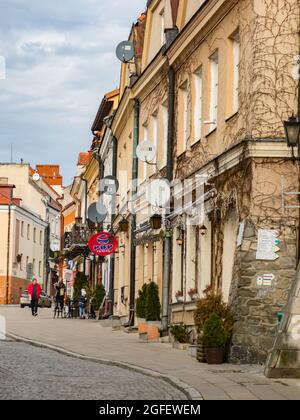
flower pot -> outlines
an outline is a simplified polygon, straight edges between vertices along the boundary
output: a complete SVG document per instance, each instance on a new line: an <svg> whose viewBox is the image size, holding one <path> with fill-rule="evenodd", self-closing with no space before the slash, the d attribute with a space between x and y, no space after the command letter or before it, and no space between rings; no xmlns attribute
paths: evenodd
<svg viewBox="0 0 300 420"><path fill-rule="evenodd" d="M199 363L205 363L206 361L206 352L205 347L203 343L202 337L200 334L197 340L197 359Z"/></svg>
<svg viewBox="0 0 300 420"><path fill-rule="evenodd" d="M219 365L223 363L224 357L224 348L206 348L207 362L210 365Z"/></svg>
<svg viewBox="0 0 300 420"><path fill-rule="evenodd" d="M188 349L188 353L191 357L196 358L197 358L197 347L198 349L197 345L189 345L187 351Z"/></svg>
<svg viewBox="0 0 300 420"><path fill-rule="evenodd" d="M147 337L148 341L153 342L158 342L160 338L160 331L161 323L158 321L148 321L147 324Z"/></svg>
<svg viewBox="0 0 300 420"><path fill-rule="evenodd" d="M183 296L176 296L177 303L183 303L184 299Z"/></svg>
<svg viewBox="0 0 300 420"><path fill-rule="evenodd" d="M147 333L147 323L145 319L139 318L138 319L138 332L140 335L143 334Z"/></svg>

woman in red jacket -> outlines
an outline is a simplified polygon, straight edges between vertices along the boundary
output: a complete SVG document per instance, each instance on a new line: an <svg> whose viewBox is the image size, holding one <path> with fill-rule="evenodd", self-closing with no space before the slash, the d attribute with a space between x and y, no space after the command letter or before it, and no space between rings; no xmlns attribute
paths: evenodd
<svg viewBox="0 0 300 420"><path fill-rule="evenodd" d="M42 289L41 288L40 284L37 281L37 279L33 278L32 282L28 287L28 293L31 304L32 316L37 316L38 307L38 303L40 298Z"/></svg>

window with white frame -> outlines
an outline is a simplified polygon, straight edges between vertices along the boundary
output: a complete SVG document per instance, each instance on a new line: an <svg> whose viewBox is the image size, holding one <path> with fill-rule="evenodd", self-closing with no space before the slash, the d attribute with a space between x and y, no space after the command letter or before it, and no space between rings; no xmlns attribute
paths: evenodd
<svg viewBox="0 0 300 420"><path fill-rule="evenodd" d="M162 109L162 114L163 134L163 142L162 161L162 167L166 166L167 162L168 144L168 119L169 115L168 110L168 106L167 104L163 104Z"/></svg>
<svg viewBox="0 0 300 420"><path fill-rule="evenodd" d="M158 157L159 149L158 151L159 140L158 142L159 136L159 128L158 115L157 113L152 116L152 126L153 140L153 144L155 148L156 154L155 158L152 163L157 163L158 161ZM155 169L155 166L152 167Z"/></svg>
<svg viewBox="0 0 300 420"><path fill-rule="evenodd" d="M36 228L34 228L33 233L33 240L35 244L36 241Z"/></svg>
<svg viewBox="0 0 300 420"><path fill-rule="evenodd" d="M240 52L240 42L238 34L233 37L232 43L233 63L233 73L232 94L232 109L233 113L237 113L239 106L238 100L239 94L239 74Z"/></svg>
<svg viewBox="0 0 300 420"><path fill-rule="evenodd" d="M144 142L149 141L149 133L148 126L146 125L144 125ZM148 165L147 162L143 162L142 165L143 163L143 180L146 180L147 178L147 169Z"/></svg>
<svg viewBox="0 0 300 420"><path fill-rule="evenodd" d="M27 228L27 240L30 240L30 226L28 223Z"/></svg>
<svg viewBox="0 0 300 420"><path fill-rule="evenodd" d="M160 13L161 32L161 45L162 47L165 43L165 11L163 8L162 11Z"/></svg>
<svg viewBox="0 0 300 420"><path fill-rule="evenodd" d="M188 93L187 84L182 90L182 94L183 112L183 132L182 143L183 151L185 151L187 147L188 131Z"/></svg>
<svg viewBox="0 0 300 420"><path fill-rule="evenodd" d="M200 140L201 139L202 131L202 102L203 88L202 67L195 72L193 76L194 82L194 143Z"/></svg>
<svg viewBox="0 0 300 420"><path fill-rule="evenodd" d="M218 110L218 85L219 81L218 72L219 68L218 61L218 52L215 52L210 58L210 112L210 116L211 128L215 128L217 124Z"/></svg>

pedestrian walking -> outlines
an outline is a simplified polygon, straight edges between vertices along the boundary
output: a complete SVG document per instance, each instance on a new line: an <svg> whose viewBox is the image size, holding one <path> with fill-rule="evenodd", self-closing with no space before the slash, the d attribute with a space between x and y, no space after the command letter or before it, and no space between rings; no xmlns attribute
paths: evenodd
<svg viewBox="0 0 300 420"><path fill-rule="evenodd" d="M28 293L31 304L32 316L35 316L35 318L38 314L38 304L41 294L42 289L36 278L33 278L31 284L29 284L28 289Z"/></svg>
<svg viewBox="0 0 300 420"><path fill-rule="evenodd" d="M80 319L85 319L85 315L86 297L86 292L83 288L81 291L81 294L78 300L79 310L79 315Z"/></svg>
<svg viewBox="0 0 300 420"><path fill-rule="evenodd" d="M60 279L55 285L55 292L56 290L55 298L55 302L56 306L55 309L63 315L64 303L66 291L66 287L62 279Z"/></svg>

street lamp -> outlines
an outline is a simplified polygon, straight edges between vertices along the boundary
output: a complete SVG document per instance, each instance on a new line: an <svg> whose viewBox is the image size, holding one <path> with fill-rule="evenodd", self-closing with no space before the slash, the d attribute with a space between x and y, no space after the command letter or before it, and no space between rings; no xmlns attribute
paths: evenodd
<svg viewBox="0 0 300 420"><path fill-rule="evenodd" d="M300 137L300 123L294 116L289 118L289 120L284 122L284 126L286 135L287 143L289 147L299 147Z"/></svg>

